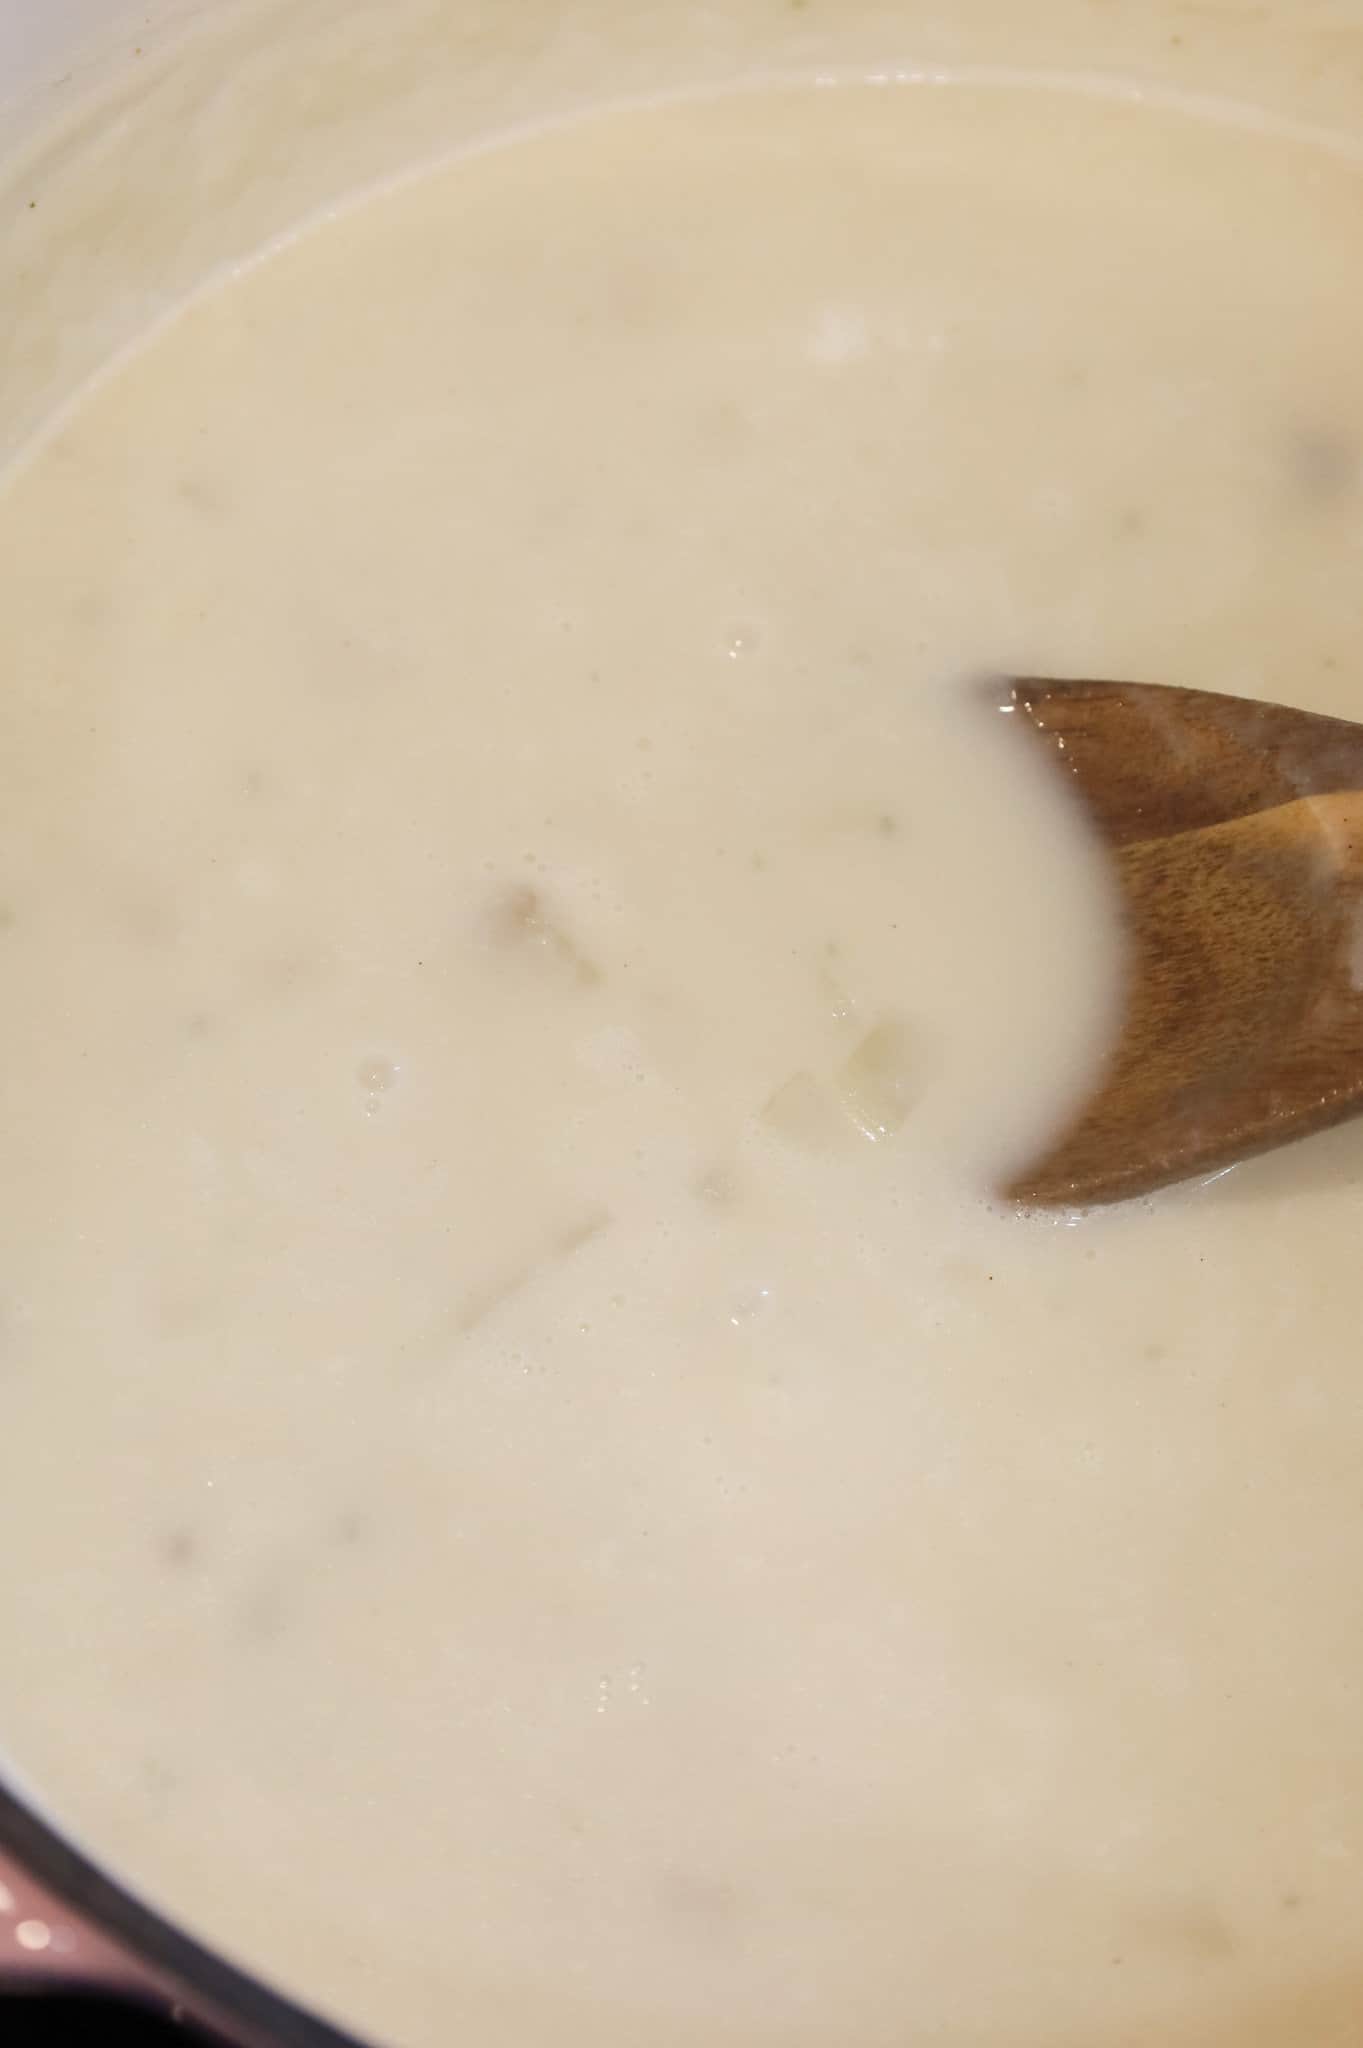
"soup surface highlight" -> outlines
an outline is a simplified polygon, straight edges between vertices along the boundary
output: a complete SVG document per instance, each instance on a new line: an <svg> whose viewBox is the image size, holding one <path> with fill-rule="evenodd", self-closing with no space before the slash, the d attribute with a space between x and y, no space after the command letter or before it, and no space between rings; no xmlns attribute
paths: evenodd
<svg viewBox="0 0 1363 2048"><path fill-rule="evenodd" d="M346 209L194 303L62 419L0 493L0 1240L0 1740L25 1785L106 1864L242 1963L390 2048L1039 2048L1357 2048L1363 1992L1363 1411L1356 1342L1363 1137L1347 1130L1204 1187L1095 1217L1022 1217L988 1195L1096 1075L1121 980L1106 874L1056 780L980 694L981 677L1017 671L1170 680L1363 714L1363 190L1353 161L1247 127L1035 88L845 86L617 110L454 162Z"/></svg>

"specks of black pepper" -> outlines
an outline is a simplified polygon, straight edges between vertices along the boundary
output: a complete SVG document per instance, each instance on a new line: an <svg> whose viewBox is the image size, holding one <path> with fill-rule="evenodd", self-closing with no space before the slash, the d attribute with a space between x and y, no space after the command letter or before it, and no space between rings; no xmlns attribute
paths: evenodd
<svg viewBox="0 0 1363 2048"><path fill-rule="evenodd" d="M883 813L878 816L876 829L881 837L888 838L896 836L899 830L899 821L892 813Z"/></svg>
<svg viewBox="0 0 1363 2048"><path fill-rule="evenodd" d="M1283 1892L1280 1899L1280 1905L1283 1912L1290 1914L1301 1910L1305 1903L1303 1894L1295 1889L1290 1889Z"/></svg>
<svg viewBox="0 0 1363 2048"><path fill-rule="evenodd" d="M333 1543L339 1548L354 1548L363 1544L369 1537L369 1524L366 1517L357 1509L347 1509L338 1514L332 1522L330 1532Z"/></svg>
<svg viewBox="0 0 1363 2048"><path fill-rule="evenodd" d="M1134 540L1142 538L1148 533L1150 524L1149 513L1142 507L1126 507L1118 515L1115 529L1119 538L1126 540Z"/></svg>
<svg viewBox="0 0 1363 2048"><path fill-rule="evenodd" d="M767 857L763 853L754 851L751 857L750 865L753 871L759 873L766 872L768 867Z"/></svg>
<svg viewBox="0 0 1363 2048"><path fill-rule="evenodd" d="M243 794L253 802L262 800L269 792L269 780L264 770L257 766L247 766L242 772L241 785Z"/></svg>
<svg viewBox="0 0 1363 2048"><path fill-rule="evenodd" d="M160 1534L157 1543L158 1553L166 1566L173 1571L185 1571L191 1569L200 1557L200 1541L195 1531L186 1525L180 1524L167 1529Z"/></svg>
<svg viewBox="0 0 1363 2048"><path fill-rule="evenodd" d="M1357 440L1347 432L1316 426L1297 430L1290 438L1288 448L1289 474L1299 494L1308 501L1322 508L1339 504L1355 495L1363 478L1363 460Z"/></svg>
<svg viewBox="0 0 1363 2048"><path fill-rule="evenodd" d="M191 1013L185 1017L182 1028L185 1038L195 1041L202 1041L212 1036L216 1029L216 1021L211 1013L202 1010Z"/></svg>

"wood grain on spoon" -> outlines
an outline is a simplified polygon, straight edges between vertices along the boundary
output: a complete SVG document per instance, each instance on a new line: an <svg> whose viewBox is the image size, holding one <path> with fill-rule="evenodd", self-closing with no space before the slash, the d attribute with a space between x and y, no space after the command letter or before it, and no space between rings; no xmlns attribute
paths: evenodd
<svg viewBox="0 0 1363 2048"><path fill-rule="evenodd" d="M1274 705L1168 686L1026 679L1009 686L999 706L1050 751L1112 854L1131 948L1120 1035L1099 1087L1055 1144L1011 1181L1006 1194L1031 1206L1080 1206L1123 1199L1223 1167L1363 1112L1363 727Z"/></svg>

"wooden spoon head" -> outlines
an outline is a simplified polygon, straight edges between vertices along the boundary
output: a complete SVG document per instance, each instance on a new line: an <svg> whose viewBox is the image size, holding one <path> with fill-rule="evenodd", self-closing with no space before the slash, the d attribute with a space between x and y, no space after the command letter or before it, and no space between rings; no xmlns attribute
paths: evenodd
<svg viewBox="0 0 1363 2048"><path fill-rule="evenodd" d="M1119 1200L1225 1166L1363 1111L1363 727L1274 705L1167 686L1026 679L1010 685L1000 706L1048 750L1081 801L1113 861L1129 943L1128 981L1120 1035L1097 1090L1053 1146L1014 1178L1005 1192L1030 1206L1077 1206Z"/></svg>

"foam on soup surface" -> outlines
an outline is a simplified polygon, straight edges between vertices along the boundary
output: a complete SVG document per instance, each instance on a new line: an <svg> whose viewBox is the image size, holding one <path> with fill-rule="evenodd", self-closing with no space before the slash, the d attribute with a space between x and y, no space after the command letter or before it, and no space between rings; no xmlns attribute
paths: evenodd
<svg viewBox="0 0 1363 2048"><path fill-rule="evenodd" d="M272 1980L397 2048L796 2048L1111 2048L1138 2041L1337 2048L1361 2038L1363 1426L1354 1326L1361 1141L1348 1131L1204 1189L1093 1218L1021 1218L987 1192L1093 1080L1120 983L1104 870L1047 769L985 708L978 679L1004 670L1130 675L1359 710L1363 399L1356 168L1288 140L1038 90L798 89L614 114L465 160L348 210L192 306L33 450L0 499L1 1240L0 1734L25 1784L136 1887Z"/></svg>

